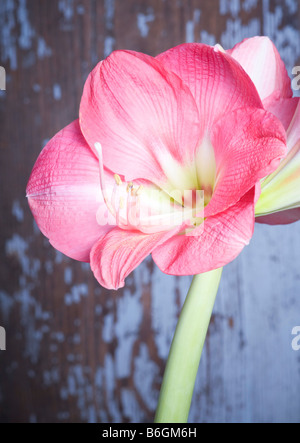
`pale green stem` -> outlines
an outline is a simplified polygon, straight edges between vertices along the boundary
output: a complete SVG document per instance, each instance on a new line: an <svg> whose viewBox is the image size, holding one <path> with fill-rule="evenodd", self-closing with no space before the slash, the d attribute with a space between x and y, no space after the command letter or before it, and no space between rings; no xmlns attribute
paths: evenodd
<svg viewBox="0 0 300 443"><path fill-rule="evenodd" d="M193 394L196 377L207 332L211 317L222 273L222 268L194 277L180 316L176 329L169 355L161 389L158 406L155 418L155 423L186 423L188 419L189 411Z"/></svg>

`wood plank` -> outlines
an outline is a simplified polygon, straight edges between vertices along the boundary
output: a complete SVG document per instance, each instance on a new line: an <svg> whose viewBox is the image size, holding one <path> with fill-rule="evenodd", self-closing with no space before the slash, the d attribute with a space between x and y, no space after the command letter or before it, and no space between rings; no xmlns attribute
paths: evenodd
<svg viewBox="0 0 300 443"><path fill-rule="evenodd" d="M25 198L25 187L34 162L46 141L77 116L84 81L95 64L115 49L132 49L153 55L186 41L219 42L227 48L246 37L258 34L268 34L277 45L290 73L293 66L300 63L299 27L300 0L209 0L104 0L2 0L0 4L0 63L7 71L7 92L0 92L1 129L0 134L0 202L0 323L7 331L7 351L0 353L0 422L152 422L164 367L178 315L191 279L164 276L149 258L128 278L125 290L111 292L99 287L87 265L70 260L54 250L35 226ZM190 420L200 422L300 422L300 354L291 348L293 326L300 325L300 243L299 224L291 226L277 228L257 226L253 240L238 259L225 270L198 376Z"/></svg>

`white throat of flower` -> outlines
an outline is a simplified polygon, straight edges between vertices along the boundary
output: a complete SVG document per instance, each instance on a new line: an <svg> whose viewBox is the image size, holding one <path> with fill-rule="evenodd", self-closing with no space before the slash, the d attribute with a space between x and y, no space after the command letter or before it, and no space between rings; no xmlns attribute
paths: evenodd
<svg viewBox="0 0 300 443"><path fill-rule="evenodd" d="M100 178L100 185L102 192L103 198L107 208L116 221L116 224L121 228L127 230L135 229L145 233L152 233L166 231L185 224L189 226L186 231L190 236L194 228L200 226L203 222L203 218L197 215L203 210L204 204L204 195L203 191L198 190L193 187L189 190L173 190L169 190L163 187L159 188L155 185L150 183L146 186L140 185L134 186L133 182L124 182L118 174L114 174L114 184L112 188L108 189L104 174L104 168L102 147L100 143L95 143L94 147L98 155Z"/></svg>

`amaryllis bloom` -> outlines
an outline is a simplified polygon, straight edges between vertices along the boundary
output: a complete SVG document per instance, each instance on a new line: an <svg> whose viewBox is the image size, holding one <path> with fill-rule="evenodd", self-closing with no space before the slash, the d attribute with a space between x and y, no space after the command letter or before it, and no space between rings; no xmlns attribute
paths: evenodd
<svg viewBox="0 0 300 443"><path fill-rule="evenodd" d="M262 191L256 207L257 222L272 224L286 224L294 222L300 219L300 105L299 98L293 98L293 92L291 86L291 82L284 64L276 48L268 37L255 37L244 41L227 52L241 64L253 81L262 100L265 109L273 113L281 120L287 132L287 145L288 151L287 155L280 163L279 167L270 175L263 180L261 184Z"/></svg>
<svg viewBox="0 0 300 443"><path fill-rule="evenodd" d="M200 44L186 44L172 49L155 58L131 51L116 51L96 66L86 81L80 106L79 120L72 123L56 135L43 150L35 165L27 187L29 204L39 227L54 247L74 259L90 262L95 276L102 285L110 289L122 288L126 276L151 252L155 262L163 272L176 275L194 275L221 267L234 259L249 242L253 233L255 205L260 194L260 180L275 170L286 153L286 133L280 121L264 107L254 84L239 63L219 49ZM195 202L197 191L204 191L203 209L199 210ZM190 198L185 198L185 191L190 191Z"/></svg>

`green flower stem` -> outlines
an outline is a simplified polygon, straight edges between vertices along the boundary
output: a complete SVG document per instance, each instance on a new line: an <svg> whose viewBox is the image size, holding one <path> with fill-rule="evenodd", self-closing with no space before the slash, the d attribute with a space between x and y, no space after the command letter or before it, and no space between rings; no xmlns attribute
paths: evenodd
<svg viewBox="0 0 300 443"><path fill-rule="evenodd" d="M200 275L196 275L193 280L181 313L176 329L169 355L161 389L158 406L155 418L155 423L187 423L196 378L203 348L215 301L222 273L222 268Z"/></svg>

